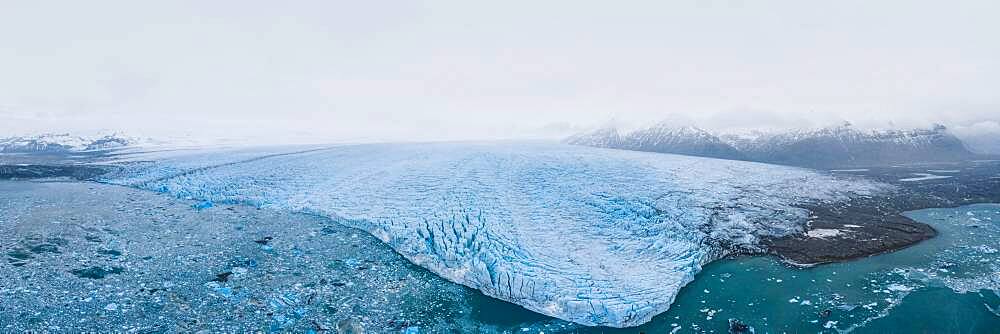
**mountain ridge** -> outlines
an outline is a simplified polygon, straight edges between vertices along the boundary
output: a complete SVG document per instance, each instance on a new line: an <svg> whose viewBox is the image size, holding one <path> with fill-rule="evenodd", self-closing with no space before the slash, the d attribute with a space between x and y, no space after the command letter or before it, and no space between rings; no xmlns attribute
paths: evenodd
<svg viewBox="0 0 1000 334"><path fill-rule="evenodd" d="M690 125L677 125L661 122L649 127L639 129L623 134L616 129L607 127L598 130L575 135L563 140L567 144L650 152L678 154L725 159L761 162L815 168L871 166L918 162L960 161L977 157L962 140L950 133L946 127L937 123L929 128L901 129L878 129L862 130L847 122L833 126L814 129L797 129L781 131L767 131L753 130L741 133L723 132L713 132Z"/></svg>
<svg viewBox="0 0 1000 334"><path fill-rule="evenodd" d="M0 153L61 153L102 151L126 147L135 144L136 140L117 134L106 134L90 136L80 136L64 133L50 134L52 133L26 136L13 136L0 139Z"/></svg>

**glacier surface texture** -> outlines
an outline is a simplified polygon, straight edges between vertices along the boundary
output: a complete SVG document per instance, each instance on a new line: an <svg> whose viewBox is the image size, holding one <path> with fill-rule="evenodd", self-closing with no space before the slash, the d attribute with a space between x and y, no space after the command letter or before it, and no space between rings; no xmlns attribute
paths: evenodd
<svg viewBox="0 0 1000 334"><path fill-rule="evenodd" d="M219 149L138 154L117 163L123 167L103 181L162 192L183 198L247 204L318 214L371 233L411 261L453 281L541 313L582 324L621 327L636 326L667 310L681 287L691 281L704 264L736 250L753 250L760 237L799 232L810 214L796 205L849 200L853 196L870 196L886 190L888 186L822 174L802 169L746 162L530 142L489 143L373 144L311 148Z"/></svg>

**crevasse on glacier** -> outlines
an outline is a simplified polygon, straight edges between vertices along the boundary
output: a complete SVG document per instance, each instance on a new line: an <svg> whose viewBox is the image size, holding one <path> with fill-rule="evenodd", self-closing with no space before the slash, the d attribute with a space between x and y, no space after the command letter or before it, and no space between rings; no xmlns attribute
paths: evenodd
<svg viewBox="0 0 1000 334"><path fill-rule="evenodd" d="M381 144L339 146L308 150L288 148L192 151L141 154L118 163L124 168L106 177L106 182L165 192L179 197L252 204L320 214L374 234L411 261L453 281L481 290L484 294L515 303L538 312L582 324L621 327L638 325L667 310L681 287L691 281L702 265L723 255L730 249L753 249L760 236L793 233L804 223L808 213L795 205L824 201L841 201L882 191L888 186L856 180L836 178L801 169L755 163L549 144L548 143L493 143Z"/></svg>

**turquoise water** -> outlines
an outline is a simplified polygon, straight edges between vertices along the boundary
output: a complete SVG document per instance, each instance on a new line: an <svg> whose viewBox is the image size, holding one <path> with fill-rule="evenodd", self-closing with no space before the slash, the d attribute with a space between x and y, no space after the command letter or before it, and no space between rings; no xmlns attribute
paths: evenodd
<svg viewBox="0 0 1000 334"><path fill-rule="evenodd" d="M719 261L706 266L694 282L684 288L669 311L654 318L652 322L637 328L621 329L580 327L547 318L484 298L473 302L476 317L481 321L517 332L635 333L688 333L692 332L725 333L729 330L729 319L738 319L760 333L998 333L1000 326L1000 204L979 204L955 208L927 209L905 213L911 218L934 226L941 234L937 237L900 251L848 262L802 269L789 267L769 257L754 257Z"/></svg>

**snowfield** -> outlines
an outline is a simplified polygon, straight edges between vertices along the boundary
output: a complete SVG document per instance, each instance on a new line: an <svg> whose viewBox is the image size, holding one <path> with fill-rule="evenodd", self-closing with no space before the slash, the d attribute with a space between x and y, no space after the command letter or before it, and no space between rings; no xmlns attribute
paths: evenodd
<svg viewBox="0 0 1000 334"><path fill-rule="evenodd" d="M582 324L621 327L636 326L667 310L681 287L691 281L704 264L737 249L755 249L760 237L799 232L809 215L798 204L843 201L855 196L870 196L890 189L887 185L817 173L802 169L746 162L530 142L489 143L377 144L310 148L228 149L139 154L117 163L124 167L102 181L168 193L179 197L280 208L322 215L373 234L411 261L453 281L541 313Z"/></svg>

